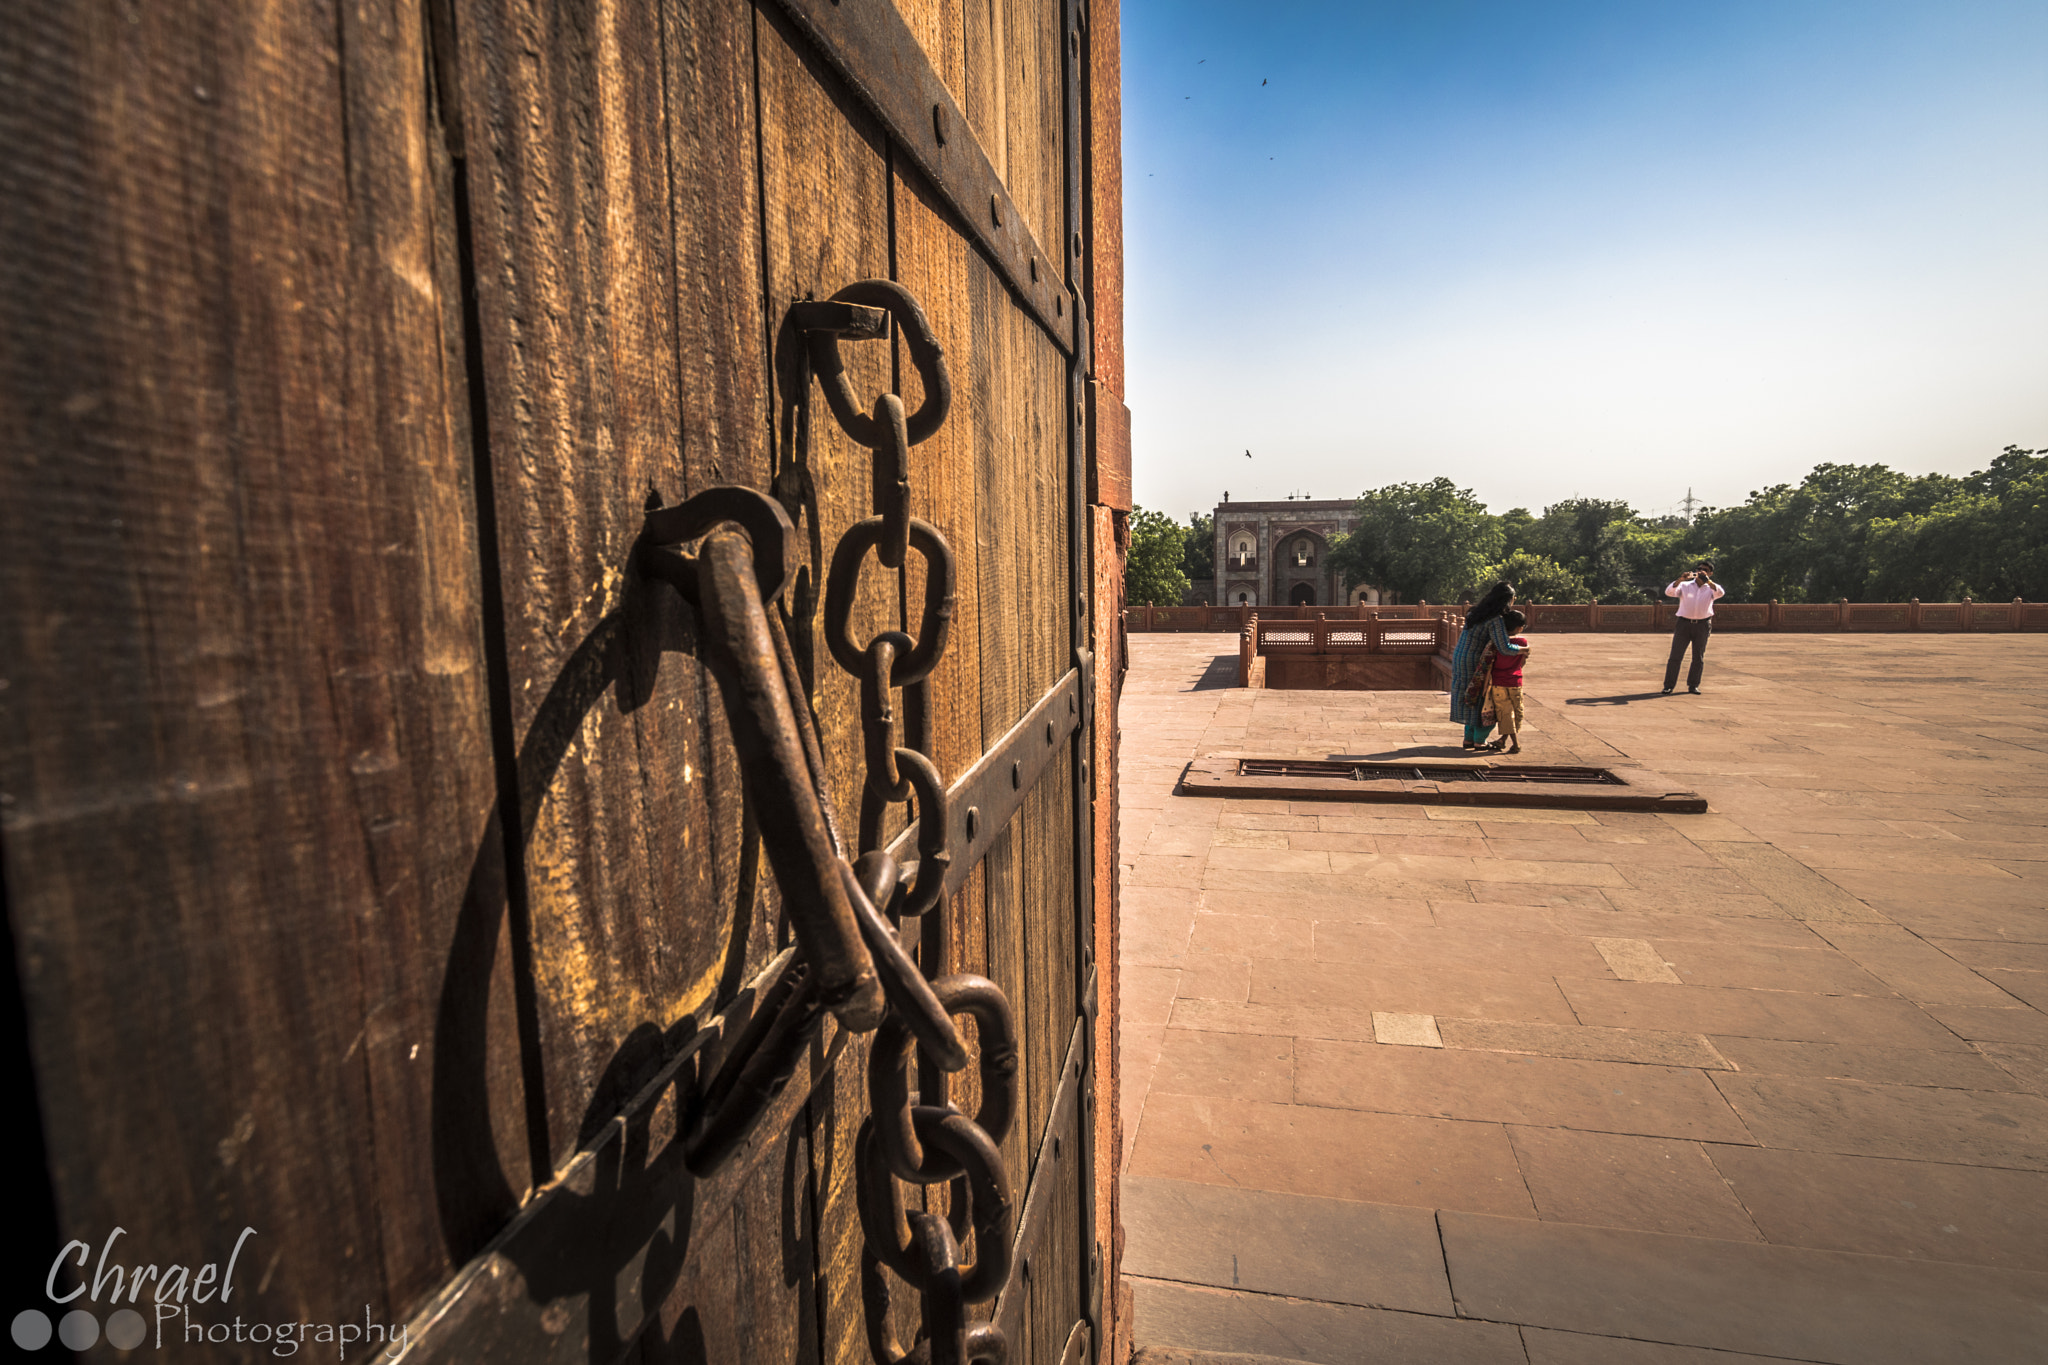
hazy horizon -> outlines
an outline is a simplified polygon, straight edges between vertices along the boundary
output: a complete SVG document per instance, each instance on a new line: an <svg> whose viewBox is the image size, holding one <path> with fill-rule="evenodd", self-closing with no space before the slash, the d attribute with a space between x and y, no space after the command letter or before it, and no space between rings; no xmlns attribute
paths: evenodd
<svg viewBox="0 0 2048 1365"><path fill-rule="evenodd" d="M2037 4L1728 3L1719 5L1442 3L1230 6L1136 0L1123 6L1128 372L1136 501L1181 517L1221 500L1352 497L1368 487L1447 475L1499 511L1578 496L1624 498L1650 516L1675 511L1689 486L1702 504L1728 506L1825 461L1887 464L1913 474L1981 469L2006 445L2048 446L2048 77L2048 7Z"/></svg>

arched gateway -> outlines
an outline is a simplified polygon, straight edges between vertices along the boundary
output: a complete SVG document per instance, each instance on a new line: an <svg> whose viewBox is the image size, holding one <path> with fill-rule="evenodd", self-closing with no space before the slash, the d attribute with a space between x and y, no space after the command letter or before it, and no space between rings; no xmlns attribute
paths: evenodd
<svg viewBox="0 0 2048 1365"><path fill-rule="evenodd" d="M1383 600L1376 586L1351 584L1329 564L1329 550L1351 527L1355 505L1349 500L1310 500L1297 498L1270 502L1223 502L1214 508L1216 578L1209 599L1220 603L1257 605L1271 603L1304 606L1346 605L1362 600L1376 604Z"/></svg>

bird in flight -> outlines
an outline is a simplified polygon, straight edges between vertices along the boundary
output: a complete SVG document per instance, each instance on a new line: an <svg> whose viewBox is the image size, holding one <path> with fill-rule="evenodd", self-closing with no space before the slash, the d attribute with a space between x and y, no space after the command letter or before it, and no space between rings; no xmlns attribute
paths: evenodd
<svg viewBox="0 0 2048 1365"><path fill-rule="evenodd" d="M1245 452L1245 458L1252 458L1251 452L1247 449Z"/></svg>
<svg viewBox="0 0 2048 1365"><path fill-rule="evenodd" d="M1262 87L1266 86L1268 83L1266 79L1262 79Z"/></svg>

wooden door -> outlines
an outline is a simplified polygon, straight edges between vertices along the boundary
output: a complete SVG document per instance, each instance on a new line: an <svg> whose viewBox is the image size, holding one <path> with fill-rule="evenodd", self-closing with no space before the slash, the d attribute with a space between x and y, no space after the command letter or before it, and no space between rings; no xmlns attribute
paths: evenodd
<svg viewBox="0 0 2048 1365"><path fill-rule="evenodd" d="M802 308L862 281L895 281L922 309L952 377L950 414L908 453L909 510L942 538L956 568L949 643L924 683L894 694L903 744L928 756L954 798L946 895L901 932L922 976L986 975L1017 1020L1016 1114L998 1148L1013 1191L1011 1269L970 1318L1002 1328L1012 1363L1120 1359L1115 1269L1113 720L1128 445L1121 393L1114 5L1063 0L427 1L278 7L235 3L31 5L0 58L0 213L10 250L0 254L0 852L12 938L9 1060L36 1101L48 1178L32 1213L52 1296L16 1305L113 1321L105 1266L234 1264L235 1307L249 1320L401 1328L410 1359L862 1362L882 1311L863 1287L859 1152L875 1033L822 1016L782 1087L723 1161L690 1161L708 1090L800 946L743 750L749 735L698 608L647 566L649 513L724 486L766 493L792 521L794 582L769 608L783 625L840 829L859 830L865 767L861 687L828 648L822 602L835 546L876 508L875 456L835 422L813 373ZM930 370L902 331L840 343L851 393L921 407ZM930 558L913 555L900 582L869 555L849 612L854 637L916 628ZM178 1296L170 1325L190 1359L267 1359L270 1347L204 1336L230 1313ZM907 1346L920 1328L919 1296L895 1282L890 1327ZM976 1112L978 1027L961 1025L971 1053L948 1098ZM912 1208L949 1209L943 1184L898 1187ZM886 806L874 842L902 835L917 806Z"/></svg>

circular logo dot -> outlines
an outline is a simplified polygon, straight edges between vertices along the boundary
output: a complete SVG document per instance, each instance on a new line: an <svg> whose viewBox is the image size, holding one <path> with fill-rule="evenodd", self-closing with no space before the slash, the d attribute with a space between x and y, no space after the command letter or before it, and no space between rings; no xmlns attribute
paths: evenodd
<svg viewBox="0 0 2048 1365"><path fill-rule="evenodd" d="M73 1350L84 1350L94 1345L99 1338L100 1330L98 1320L92 1313L81 1309L67 1313L58 1324L58 1338L63 1345Z"/></svg>
<svg viewBox="0 0 2048 1365"><path fill-rule="evenodd" d="M47 1315L36 1308L20 1311L13 1319L11 1333L14 1344L23 1350L37 1350L47 1345L52 1336L52 1325Z"/></svg>
<svg viewBox="0 0 2048 1365"><path fill-rule="evenodd" d="M109 1345L122 1350L129 1350L141 1345L148 1334L145 1320L140 1313L132 1309L121 1309L110 1315L105 1328L105 1336Z"/></svg>

